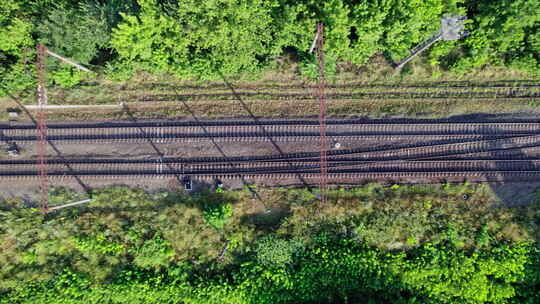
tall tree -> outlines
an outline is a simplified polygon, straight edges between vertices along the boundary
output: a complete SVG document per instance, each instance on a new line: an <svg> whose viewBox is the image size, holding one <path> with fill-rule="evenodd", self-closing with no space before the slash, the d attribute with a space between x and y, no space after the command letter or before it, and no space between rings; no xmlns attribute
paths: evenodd
<svg viewBox="0 0 540 304"><path fill-rule="evenodd" d="M540 59L540 2L533 0L499 1L469 1L465 2L469 15L473 21L469 26L472 35L464 40L463 46L464 56L455 63L455 68L464 71L480 67L487 64L502 65L507 65L538 74Z"/></svg>
<svg viewBox="0 0 540 304"><path fill-rule="evenodd" d="M24 11L18 1L8 0L0 2L0 40L0 76L2 80L3 87L15 91L23 89L27 87L29 83L33 83L31 73L24 63L31 60L32 52L27 50L34 45L32 37L33 24L26 18ZM0 96L4 93L0 91Z"/></svg>
<svg viewBox="0 0 540 304"><path fill-rule="evenodd" d="M271 38L273 30L270 12L273 2L258 0L214 0L201 2L193 0L182 1L170 7L166 13L156 0L139 0L141 11L139 15L123 15L125 20L114 30L112 44L125 64L137 62L150 69L160 71L168 71L182 77L218 78L220 74L230 75L257 70L266 56L278 53L279 49L274 46Z"/></svg>

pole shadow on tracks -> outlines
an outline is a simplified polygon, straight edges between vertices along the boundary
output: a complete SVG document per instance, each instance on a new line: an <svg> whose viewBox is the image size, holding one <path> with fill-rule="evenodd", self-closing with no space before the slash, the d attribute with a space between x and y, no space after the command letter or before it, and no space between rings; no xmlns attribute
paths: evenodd
<svg viewBox="0 0 540 304"><path fill-rule="evenodd" d="M91 195L91 189L83 181L70 164L68 159L65 158L60 150L54 142L47 138L47 143L51 148L59 159L61 160L63 165L67 168L70 176L74 178L79 185L87 194L87 195ZM38 125L37 121L34 117L19 100L18 98L12 95L9 91L4 89L4 91L10 99L12 99L28 117L36 127L36 130Z"/></svg>
<svg viewBox="0 0 540 304"><path fill-rule="evenodd" d="M536 188L540 187L540 171L539 161L540 135L540 128L529 134L516 134L511 135L507 138L499 140L490 140L486 146L486 151L483 156L479 157L480 160L487 159L493 160L493 167L489 168L496 171L496 174L492 174L494 180L485 179L491 190L503 205L509 207L517 207L526 205L538 199L533 193ZM493 133L502 131L499 127L495 126L487 129ZM503 121L516 122L516 119L506 119ZM537 118L528 122L540 122Z"/></svg>
<svg viewBox="0 0 540 304"><path fill-rule="evenodd" d="M158 156L161 161L165 156L165 155L158 147L151 138L150 136L147 136L147 134L142 127L139 126L138 129L141 134L145 138L147 142ZM137 119L130 110L126 103L122 103L122 109L126 115L127 115L129 120L134 123L136 123ZM175 174L174 179L178 185L182 185L182 179L179 175ZM171 173L175 171L171 164L168 162L163 163L167 166Z"/></svg>
<svg viewBox="0 0 540 304"><path fill-rule="evenodd" d="M236 100L240 103L242 107L254 122L256 122L264 136L269 140L271 144L274 148L282 157L286 154L284 152L281 148L272 137L266 130L262 124L259 124L259 120L254 114L242 98L240 94L238 94L234 87L226 78L221 72L219 72L220 76L226 85L231 91ZM311 193L313 190L309 183L304 179L300 173L296 173L298 179L302 184L305 188L307 188ZM289 160L286 160L288 167L296 172L298 168L292 164Z"/></svg>
<svg viewBox="0 0 540 304"><path fill-rule="evenodd" d="M199 119L191 108L187 103L186 100L179 98L186 110L191 116L194 120L208 137L212 144L224 159L229 159L229 158L221 147L201 121ZM239 177L243 185L249 190L253 197L260 201L264 205L266 206L263 200L260 195L247 181L240 173ZM229 161L228 165L232 168L236 167L233 162ZM175 95L179 96L178 90L174 87Z"/></svg>

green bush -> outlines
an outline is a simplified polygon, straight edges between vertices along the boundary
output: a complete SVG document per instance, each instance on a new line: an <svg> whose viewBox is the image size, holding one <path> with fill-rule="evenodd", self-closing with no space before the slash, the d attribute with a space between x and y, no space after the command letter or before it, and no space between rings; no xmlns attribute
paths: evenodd
<svg viewBox="0 0 540 304"><path fill-rule="evenodd" d="M489 64L496 65L505 65L535 73L538 69L539 60L538 53L540 49L537 42L538 25L540 18L540 2L533 0L506 1L463 1L467 11L473 12L472 21L467 25L472 34L463 41L462 48L465 55L455 61L453 68L459 71L465 71Z"/></svg>
<svg viewBox="0 0 540 304"><path fill-rule="evenodd" d="M85 199L86 195L65 187L53 187L49 189L49 195L48 200L49 206L63 205L69 203Z"/></svg>
<svg viewBox="0 0 540 304"><path fill-rule="evenodd" d="M30 63L33 57L34 52L28 49L34 47L34 41L32 37L34 26L31 21L26 18L23 8L19 2L15 1L2 1L0 4L0 38L0 70L0 77L2 80L0 86L0 96L4 96L7 92L12 93L21 91L30 87L35 83L32 69L26 65Z"/></svg>
<svg viewBox="0 0 540 304"><path fill-rule="evenodd" d="M110 35L106 18L104 15L93 15L87 6L83 6L79 8L64 7L60 6L50 10L47 18L38 26L37 31L40 38L40 42L48 46L51 50L70 58L82 64L89 64L98 54L99 50L107 47L110 39Z"/></svg>
<svg viewBox="0 0 540 304"><path fill-rule="evenodd" d="M502 1L442 0L383 0L369 1L333 0L327 1L305 0L298 1L282 0L224 0L200 1L117 0L105 1L89 0L35 1L11 1L0 3L0 36L5 37L0 42L0 69L4 90L19 92L35 85L34 67L36 42L44 42L54 51L84 64L93 64L98 71L104 71L111 80L126 80L139 71L161 74L165 73L183 79L217 80L227 77L250 79L257 78L270 69L283 68L277 61L285 53L294 58L291 66L303 76L314 79L318 72L313 56L307 56L318 21L325 24L325 52L327 59L327 75L330 79L342 66L348 71L356 71L376 56L384 55L387 61L397 61L407 56L412 48L438 31L441 16L448 13L469 16L466 26L472 35L458 41L439 41L424 54L427 63L443 68L432 71L434 77L440 77L443 70L450 69L453 74L463 74L489 65L502 66L527 72L534 77L538 76L540 39L538 28L540 7L537 0ZM53 60L48 60L50 81L65 88L83 81L82 76L70 67Z"/></svg>
<svg viewBox="0 0 540 304"><path fill-rule="evenodd" d="M269 55L278 53L279 49L272 44L273 31L270 10L273 4L265 1L227 0L217 0L201 2L192 0L181 2L164 10L156 0L139 0L141 8L138 16L123 14L124 20L113 32L112 44L123 63L129 65L136 62L153 71L166 71L184 78L218 79L222 76L229 76L244 72L258 71L261 61L257 58L264 58Z"/></svg>
<svg viewBox="0 0 540 304"><path fill-rule="evenodd" d="M417 186L368 184L361 188L330 190L327 204L321 206L306 189L278 190L259 189L262 196L290 206L284 220L271 229L254 229L246 218L258 213L251 200L229 191L219 193L203 192L193 195L171 192L147 193L141 190L122 187L111 187L94 191L93 203L45 215L39 210L26 207L16 200L0 203L0 303L194 303L472 303L535 303L539 300L540 258L538 243L538 205L512 210L492 205L493 195L482 185ZM54 189L51 196L64 199L75 194L67 189Z"/></svg>
<svg viewBox="0 0 540 304"><path fill-rule="evenodd" d="M303 247L302 241L294 240L289 240L277 238L273 236L267 236L257 241L256 248L256 257L259 264L269 267L283 267L290 266L293 262L294 257L302 251Z"/></svg>
<svg viewBox="0 0 540 304"><path fill-rule="evenodd" d="M123 245L115 242L108 241L104 233L100 233L96 236L90 237L74 237L73 239L74 247L79 250L83 252L96 252L104 255L108 255L119 256L125 249Z"/></svg>
<svg viewBox="0 0 540 304"><path fill-rule="evenodd" d="M131 249L134 255L134 264L142 268L150 268L152 269L169 266L171 258L174 256L174 252L169 242L163 239L158 232L153 238L148 240L144 241L143 245L135 249Z"/></svg>
<svg viewBox="0 0 540 304"><path fill-rule="evenodd" d="M305 58L300 64L300 73L304 76L308 78L313 80L317 80L319 76L319 66L318 62L316 58L312 56ZM326 56L325 59L325 71L324 75L326 80L330 80L334 79L337 73L337 62L334 58Z"/></svg>
<svg viewBox="0 0 540 304"><path fill-rule="evenodd" d="M217 229L222 229L225 225L230 217L233 215L232 208L231 204L207 204L204 209L204 220L210 225Z"/></svg>

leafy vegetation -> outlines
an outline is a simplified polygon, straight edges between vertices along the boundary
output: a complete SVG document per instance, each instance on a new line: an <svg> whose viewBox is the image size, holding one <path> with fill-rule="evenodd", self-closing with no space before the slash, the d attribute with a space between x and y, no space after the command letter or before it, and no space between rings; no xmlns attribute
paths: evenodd
<svg viewBox="0 0 540 304"><path fill-rule="evenodd" d="M210 225L217 229L223 228L227 221L227 219L233 215L232 208L230 204L221 204L219 205L209 205L205 206L203 216L205 221Z"/></svg>
<svg viewBox="0 0 540 304"><path fill-rule="evenodd" d="M148 193L138 189L111 187L94 191L92 204L62 210L46 215L17 199L6 200L1 204L0 239L0 303L357 303L537 303L540 298L540 248L538 244L539 204L511 209L497 203L496 195L485 185L414 186L369 184L358 188L331 190L327 205L320 205L314 194L305 189L257 189L264 204L253 200L247 191L204 192L188 195L177 192ZM55 189L51 194L52 203L77 195L65 189Z"/></svg>
<svg viewBox="0 0 540 304"><path fill-rule="evenodd" d="M279 51L271 44L272 39L270 10L271 6L269 1L221 0L200 2L196 1L182 1L168 6L166 10L160 7L157 0L138 1L142 9L137 16L123 14L124 20L113 32L112 45L118 53L121 61L140 64L156 72L168 71L183 78L195 77L214 78L218 75L234 75L243 70L254 71L259 64L257 57L262 57Z"/></svg>
<svg viewBox="0 0 540 304"><path fill-rule="evenodd" d="M471 37L464 40L462 49L465 56L455 61L454 65L456 69L460 69L464 71L489 63L508 66L528 71L538 75L540 60L539 54L540 38L540 2L533 0L521 0L512 2L482 1L468 1L464 2L467 11L475 12L475 16L470 25L472 32Z"/></svg>
<svg viewBox="0 0 540 304"><path fill-rule="evenodd" d="M0 35L5 38L0 42L0 59L3 84L14 92L33 85L33 69L29 64L35 60L34 45L38 42L46 43L50 48L106 74L112 79L125 79L142 70L157 74L168 73L182 79L214 79L242 74L257 74L265 70L283 68L284 58L290 57L304 76L312 77L315 72L313 55L308 53L314 34L316 22L322 22L326 24L325 46L329 75L337 71L356 71L376 55L383 55L387 61L394 62L408 55L410 49L436 32L442 15L451 13L469 16L467 27L473 34L459 41L439 42L426 54L427 62L434 67L460 74L489 65L509 67L538 75L540 45L539 41L540 5L536 0L503 1L443 0L386 0L368 1L334 0L328 1L248 0L176 1L141 0L120 1L82 0L42 1L8 0L0 3ZM88 77L50 59L51 81L64 86L71 86Z"/></svg>

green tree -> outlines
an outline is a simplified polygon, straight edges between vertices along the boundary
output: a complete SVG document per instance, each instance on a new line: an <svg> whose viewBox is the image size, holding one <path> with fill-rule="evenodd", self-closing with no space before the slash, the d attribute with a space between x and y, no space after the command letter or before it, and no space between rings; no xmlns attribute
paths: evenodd
<svg viewBox="0 0 540 304"><path fill-rule="evenodd" d="M404 284L411 290L415 290L429 298L433 299L440 303L503 303L507 300L516 296L515 284L524 280L524 271L530 252L530 247L526 244L515 246L500 246L484 252L476 252L471 254L448 247L436 247L428 244L419 250L416 256L406 264L402 275Z"/></svg>
<svg viewBox="0 0 540 304"><path fill-rule="evenodd" d="M497 65L505 65L538 74L540 58L538 54L540 53L539 33L540 25L540 2L533 0L520 0L516 1L465 1L465 5L473 21L469 26L471 34L463 43L464 56L455 62L454 69L464 71L490 64Z"/></svg>
<svg viewBox="0 0 540 304"><path fill-rule="evenodd" d="M426 1L420 0L394 0L390 7L386 20L381 24L385 30L383 46L383 50L392 60L396 61L408 55L410 50L416 45L434 34L440 29L440 19L447 8L444 0L430 0Z"/></svg>
<svg viewBox="0 0 540 304"><path fill-rule="evenodd" d="M87 65L97 58L101 50L109 47L110 35L110 31L106 17L102 11L96 10L91 6L87 4L83 4L79 7L53 6L46 18L42 20L37 29L37 33L39 37L39 41L55 52L72 59L79 63ZM78 83L81 76L79 72L69 65L54 60L48 60L49 77L62 86L71 86Z"/></svg>
<svg viewBox="0 0 540 304"><path fill-rule="evenodd" d="M260 0L251 1L245 0L216 0L203 2L192 0L179 2L173 11L165 12L156 0L139 0L141 10L139 16L123 15L124 21L114 30L112 43L123 64L139 64L148 69L155 71L167 71L181 77L199 77L203 79L218 78L222 75L229 76L244 72L252 72L258 70L265 57L279 52L279 48L273 47L270 11L272 3Z"/></svg>
<svg viewBox="0 0 540 304"><path fill-rule="evenodd" d="M32 37L33 25L26 17L23 9L18 1L10 0L0 2L0 40L0 76L2 79L2 87L10 91L19 91L28 87L33 83L32 78L32 70L25 64L30 63L33 52L28 49L33 47L34 41ZM1 90L0 95L5 94Z"/></svg>

